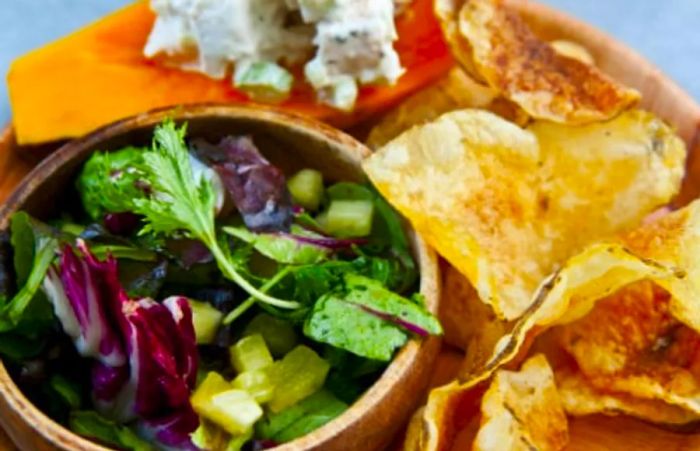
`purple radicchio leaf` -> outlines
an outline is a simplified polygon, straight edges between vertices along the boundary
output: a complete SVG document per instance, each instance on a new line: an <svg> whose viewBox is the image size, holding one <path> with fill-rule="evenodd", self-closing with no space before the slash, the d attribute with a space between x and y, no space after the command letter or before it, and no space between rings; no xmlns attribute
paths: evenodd
<svg viewBox="0 0 700 451"><path fill-rule="evenodd" d="M281 170L268 162L261 154L250 137L227 137L216 146L200 140L193 142L197 156L208 163L216 170L247 226L251 231L262 232L288 231L293 217L291 196L288 191L285 177Z"/></svg>
<svg viewBox="0 0 700 451"><path fill-rule="evenodd" d="M80 259L69 245L65 246L61 255L60 273L54 268L50 268L44 281L44 288L53 304L55 312L65 331L73 340L77 350L82 356L95 358L100 362L113 367L125 364L126 358L121 341L108 316L106 306L120 302L120 298L126 296L118 282L116 260L109 258L104 262L97 261L88 251L83 241L79 240L77 244L86 257Z"/></svg>
<svg viewBox="0 0 700 451"><path fill-rule="evenodd" d="M109 233L121 236L128 236L135 232L141 225L141 217L131 212L123 212L119 213L109 213L104 216L103 221L105 227Z"/></svg>
<svg viewBox="0 0 700 451"><path fill-rule="evenodd" d="M190 404L189 395L195 384L198 358L191 310L188 301L182 297L171 297L160 303L148 298L133 300L128 298L117 277L117 262L109 256L103 263L95 258L82 240L78 240L77 246L82 255L82 259L68 246L64 247L59 269L51 268L45 279L44 288L65 331L73 340L80 354L95 359L92 371L93 398L97 410L107 417L120 422L137 420L149 434L167 447L183 449L196 449L188 436L198 427L199 421Z"/></svg>

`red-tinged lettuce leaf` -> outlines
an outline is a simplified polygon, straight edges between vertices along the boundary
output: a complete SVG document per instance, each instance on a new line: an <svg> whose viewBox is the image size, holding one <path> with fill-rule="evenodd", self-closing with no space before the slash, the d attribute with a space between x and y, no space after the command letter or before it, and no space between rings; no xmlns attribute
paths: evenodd
<svg viewBox="0 0 700 451"><path fill-rule="evenodd" d="M217 172L248 228L257 232L287 231L291 225L293 213L291 196L287 189L286 178L280 169L270 164L261 154L250 137L230 137L223 139L217 147L200 140L194 142L194 148L198 157L212 166Z"/></svg>
<svg viewBox="0 0 700 451"><path fill-rule="evenodd" d="M79 258L70 246L66 245L62 250L60 270L49 268L43 283L44 290L51 301L56 315L60 321L66 334L70 336L81 355L94 358L100 362L113 367L125 364L126 358L121 340L108 318L108 308L110 304L121 302L118 297L125 296L116 277L116 261L110 258L104 262L99 262L92 257L83 259Z"/></svg>
<svg viewBox="0 0 700 451"><path fill-rule="evenodd" d="M113 421L124 422L137 420L167 447L192 448L189 436L199 425L189 401L190 392L194 388L197 369L197 353L191 308L184 297L171 297L161 304L149 298L129 299L117 277L118 270L116 260L110 257L103 262L98 261L83 242L78 240L78 248L82 255L78 256L69 245L63 249L59 270L52 269L46 278L45 289L54 306L55 312L67 334L72 337L80 355L95 358L92 374L93 398L96 407L101 414Z"/></svg>

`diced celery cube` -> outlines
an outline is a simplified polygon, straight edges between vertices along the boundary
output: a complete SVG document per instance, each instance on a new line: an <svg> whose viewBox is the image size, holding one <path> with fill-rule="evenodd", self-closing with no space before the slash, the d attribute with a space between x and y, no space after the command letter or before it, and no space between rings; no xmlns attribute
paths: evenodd
<svg viewBox="0 0 700 451"><path fill-rule="evenodd" d="M258 62L243 64L239 64L236 68L234 76L234 82L235 86L249 95L252 99L265 102L277 102L285 100L288 96L291 90L294 80L292 75L284 68L273 62L258 61Z"/></svg>
<svg viewBox="0 0 700 451"><path fill-rule="evenodd" d="M324 192L323 179L322 174L318 171L310 169L303 169L290 178L288 182L288 188L292 196L297 203L306 209L312 211L317 210L322 200Z"/></svg>
<svg viewBox="0 0 700 451"><path fill-rule="evenodd" d="M326 231L331 235L342 238L363 237L367 236L371 233L372 225L372 220L374 207L372 202L367 200L334 200L329 207L326 227Z"/></svg>
<svg viewBox="0 0 700 451"><path fill-rule="evenodd" d="M189 300L189 303L192 310L194 331L195 330L196 344L210 344L214 342L220 325L223 318L223 314L209 303Z"/></svg>
<svg viewBox="0 0 700 451"><path fill-rule="evenodd" d="M192 395L190 400L194 409L200 416L209 417L209 413L211 406L211 400L214 395L233 389L232 388L231 384L224 379L219 373L213 372L209 372L201 383L196 389Z"/></svg>
<svg viewBox="0 0 700 451"><path fill-rule="evenodd" d="M262 417L263 411L256 401L244 390L232 389L213 396L210 401L210 406L207 412L207 418L217 424L225 430L233 435L241 435L252 429L256 421Z"/></svg>
<svg viewBox="0 0 700 451"><path fill-rule="evenodd" d="M277 318L265 313L261 313L252 319L245 329L243 335L247 336L260 333L263 337L272 355L278 358L283 356L291 350L297 344L298 338L291 324L287 321Z"/></svg>
<svg viewBox="0 0 700 451"><path fill-rule="evenodd" d="M241 450L247 442L253 438L253 429L245 432L244 434L232 437L226 446L225 451L241 451Z"/></svg>
<svg viewBox="0 0 700 451"><path fill-rule="evenodd" d="M257 370L267 367L273 363L273 359L267 347L264 339L261 334L254 334L241 339L229 348L232 366L240 373Z"/></svg>
<svg viewBox="0 0 700 451"><path fill-rule="evenodd" d="M272 382L275 387L274 394L267 406L274 412L278 412L293 405L317 391L321 388L329 371L330 365L315 352L302 344L295 348L282 359L274 364L269 370Z"/></svg>
<svg viewBox="0 0 700 451"><path fill-rule="evenodd" d="M233 380L232 384L233 388L244 390L250 394L258 403L262 404L267 402L272 398L274 391L274 386L268 373L264 370L255 370L241 373Z"/></svg>
<svg viewBox="0 0 700 451"><path fill-rule="evenodd" d="M327 232L328 222L328 212L327 210L318 214L315 219L322 232L329 233Z"/></svg>

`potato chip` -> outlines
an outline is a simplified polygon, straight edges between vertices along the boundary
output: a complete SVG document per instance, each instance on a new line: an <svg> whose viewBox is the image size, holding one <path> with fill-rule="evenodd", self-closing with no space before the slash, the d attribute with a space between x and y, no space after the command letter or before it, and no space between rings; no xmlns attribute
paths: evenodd
<svg viewBox="0 0 700 451"><path fill-rule="evenodd" d="M537 355L524 363L520 371L499 370L490 382L485 380L462 385L454 383L432 391L427 405L416 413L410 424L405 447L406 450L435 450L458 449L491 450L555 450L562 449L568 441L566 417L558 396L552 372L544 355Z"/></svg>
<svg viewBox="0 0 700 451"><path fill-rule="evenodd" d="M671 213L619 238L590 245L581 253L571 258L557 271L544 281L526 312L498 342L492 356L480 371L433 391L423 412L423 427L420 442L428 449L437 450L455 436L449 433L460 399L482 384L499 368L515 359L531 333L558 325L574 323L594 310L596 303L624 288L638 287L649 281L669 292L667 312L686 326L675 324L678 331L700 330L700 309L697 304L700 294L700 199L682 209ZM623 394L613 398L612 392L605 392L606 398L589 399L589 405L598 406L603 414L610 408L615 407L640 417L648 417L655 404L664 407L654 419L661 422L678 423L694 419L694 410L686 415L672 406L676 405L688 410L695 405L697 399L685 397L692 394L695 383L684 376L678 379L655 379L675 373L646 373L650 377L620 378L615 384L616 391ZM685 353L688 360L692 354L685 349L696 340L684 335L677 342L679 355L659 368L688 363L680 359ZM614 336L619 319L610 327L602 328ZM608 378L598 386L610 389L612 378ZM613 363L621 360L618 354L611 353ZM631 357L636 365L636 355L623 354L624 359ZM585 351L581 351L581 360L590 359ZM667 344L663 339L653 343L663 347ZM581 389L575 396L588 396ZM603 355L597 361L608 362ZM670 380L673 384L668 387L664 382Z"/></svg>
<svg viewBox="0 0 700 451"><path fill-rule="evenodd" d="M685 160L685 147L666 125L649 113L638 111L627 112L610 122L578 127L538 122L525 130L490 113L474 110L447 113L434 122L411 129L385 146L364 162L365 171L378 189L413 225L432 246L472 282L482 300L491 306L500 319L511 320L522 316L533 302L533 297L543 280L571 256L592 242L631 228L657 207L666 203L678 191Z"/></svg>
<svg viewBox="0 0 700 451"><path fill-rule="evenodd" d="M549 43L555 51L559 54L582 62L589 65L595 65L595 60L591 53L582 45L572 41L566 40L556 40Z"/></svg>
<svg viewBox="0 0 700 451"><path fill-rule="evenodd" d="M490 386L484 395L481 406L482 414L481 427L478 433L473 447L474 451L529 450L552 451L564 449L568 441L568 431L567 420L556 388L552 371L545 357L539 353L524 363L520 371L516 372L500 370L496 373Z"/></svg>
<svg viewBox="0 0 700 451"><path fill-rule="evenodd" d="M623 393L638 399L659 400L700 415L700 334L680 322L670 314L670 294L650 281L642 281L625 287L609 297L598 301L592 311L583 318L560 329L559 334L562 347L574 357L582 374L595 389Z"/></svg>
<svg viewBox="0 0 700 451"><path fill-rule="evenodd" d="M447 75L434 84L410 96L383 118L371 131L367 140L368 146L375 149L385 144L409 128L430 121L447 112L465 108L483 108L490 104L494 99L496 95L492 89L477 83L460 68L453 68Z"/></svg>
<svg viewBox="0 0 700 451"><path fill-rule="evenodd" d="M556 51L553 46L537 37L517 14L505 7L503 0L437 0L435 10L442 24L444 33L458 61L475 79L484 81L503 96L519 105L532 117L566 124L586 124L611 119L637 102L640 97L639 93L618 83L595 67Z"/></svg>
<svg viewBox="0 0 700 451"><path fill-rule="evenodd" d="M567 414L577 416L596 414L617 415L625 414L639 418L659 424L674 425L681 425L699 421L700 416L677 406L670 405L662 401L636 398L626 393L614 392L595 389L582 375L573 371L556 369L555 374L556 383L562 404Z"/></svg>

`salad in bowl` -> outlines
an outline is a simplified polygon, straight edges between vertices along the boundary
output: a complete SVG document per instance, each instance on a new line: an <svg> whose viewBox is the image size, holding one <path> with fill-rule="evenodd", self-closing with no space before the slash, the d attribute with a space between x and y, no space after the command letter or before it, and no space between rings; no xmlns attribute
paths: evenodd
<svg viewBox="0 0 700 451"><path fill-rule="evenodd" d="M220 133L215 141L187 129L187 122L167 118L147 130L152 140L119 139L64 163L61 150L45 164L61 180L36 189L31 178L9 204L0 262L1 335L0 350L9 373L27 399L57 423L96 443L121 449L263 449L281 445L312 433L347 412L382 377L405 345L443 333L434 311L421 293L421 273L404 222L369 184L339 180L338 167L323 171L318 160L311 165L265 133ZM277 165L260 152L259 143L274 154ZM52 198L50 205L35 206L41 198ZM365 402L382 401L383 393Z"/></svg>

